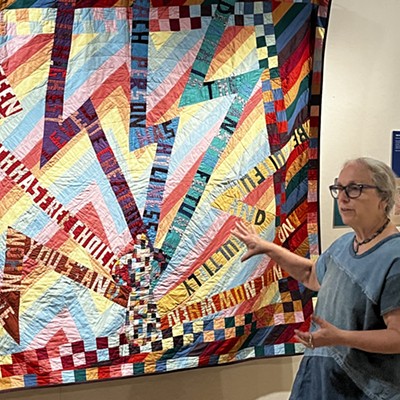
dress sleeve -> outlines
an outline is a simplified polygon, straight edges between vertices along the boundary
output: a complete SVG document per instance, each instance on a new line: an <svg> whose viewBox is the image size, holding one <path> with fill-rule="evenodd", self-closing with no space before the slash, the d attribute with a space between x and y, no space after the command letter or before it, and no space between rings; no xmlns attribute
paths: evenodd
<svg viewBox="0 0 400 400"><path fill-rule="evenodd" d="M382 316L387 313L393 310L400 308L400 259L397 259L393 264L390 269L388 274L382 291L380 308Z"/></svg>
<svg viewBox="0 0 400 400"><path fill-rule="evenodd" d="M321 286L326 270L326 265L327 257L328 257L327 253L322 253L318 258L316 264L316 274L318 282Z"/></svg>

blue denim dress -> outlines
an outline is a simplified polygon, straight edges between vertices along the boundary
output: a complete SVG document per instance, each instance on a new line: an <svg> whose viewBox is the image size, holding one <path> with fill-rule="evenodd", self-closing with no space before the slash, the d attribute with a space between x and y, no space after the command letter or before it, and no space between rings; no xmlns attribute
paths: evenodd
<svg viewBox="0 0 400 400"><path fill-rule="evenodd" d="M348 233L337 240L318 259L316 268L318 280L321 286L315 313L340 329L353 330L377 330L387 328L382 317L387 313L400 307L400 233L386 238L368 251L360 255L355 254L352 245L354 234ZM306 349L293 386L290 400L362 400L366 399L385 400L400 400L400 354L376 354L341 346ZM312 326L311 331L317 330L318 326Z"/></svg>

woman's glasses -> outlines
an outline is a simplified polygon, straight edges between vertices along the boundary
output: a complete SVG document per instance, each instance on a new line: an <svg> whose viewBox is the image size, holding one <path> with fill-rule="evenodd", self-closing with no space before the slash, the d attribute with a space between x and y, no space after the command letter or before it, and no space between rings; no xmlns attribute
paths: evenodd
<svg viewBox="0 0 400 400"><path fill-rule="evenodd" d="M337 199L342 191L344 191L348 198L355 199L359 197L364 189L374 189L381 190L376 186L365 184L361 184L351 183L351 184L344 186L335 184L328 187L333 198Z"/></svg>

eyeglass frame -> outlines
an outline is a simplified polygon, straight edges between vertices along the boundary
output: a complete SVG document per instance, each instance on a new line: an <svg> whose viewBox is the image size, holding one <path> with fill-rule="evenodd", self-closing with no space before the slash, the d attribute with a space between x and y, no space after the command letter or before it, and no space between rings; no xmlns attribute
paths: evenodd
<svg viewBox="0 0 400 400"><path fill-rule="evenodd" d="M360 197L362 193L363 189L376 189L381 192L381 189L377 186L366 184L351 183L345 186L336 184L334 184L329 186L330 193L331 195L334 199L338 199L340 192L340 191L344 191L347 197L351 199L356 199ZM347 190L348 186L349 188L351 186L356 187L359 189L359 193L356 197L352 196L350 196ZM338 190L338 192L337 197L334 196L332 192L334 190Z"/></svg>

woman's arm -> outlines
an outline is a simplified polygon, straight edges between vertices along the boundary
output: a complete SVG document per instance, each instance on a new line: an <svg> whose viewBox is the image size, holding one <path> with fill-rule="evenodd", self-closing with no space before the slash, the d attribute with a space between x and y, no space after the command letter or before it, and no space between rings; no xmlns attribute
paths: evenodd
<svg viewBox="0 0 400 400"><path fill-rule="evenodd" d="M266 254L291 276L302 283L311 290L318 291L320 287L316 276L314 263L310 260L295 254L284 248L274 243L266 241L260 237L253 226L247 226L241 221L237 221L235 228L230 232L236 237L244 243L247 247L247 251L243 256L241 261L245 261L255 255Z"/></svg>
<svg viewBox="0 0 400 400"><path fill-rule="evenodd" d="M372 353L391 354L400 354L400 309L396 309L384 315L384 320L386 324L386 329L376 330L354 331L343 330L337 328L320 317L313 316L314 322L319 325L319 329L311 333L309 332L295 331L298 340L308 347L335 346L345 346Z"/></svg>

